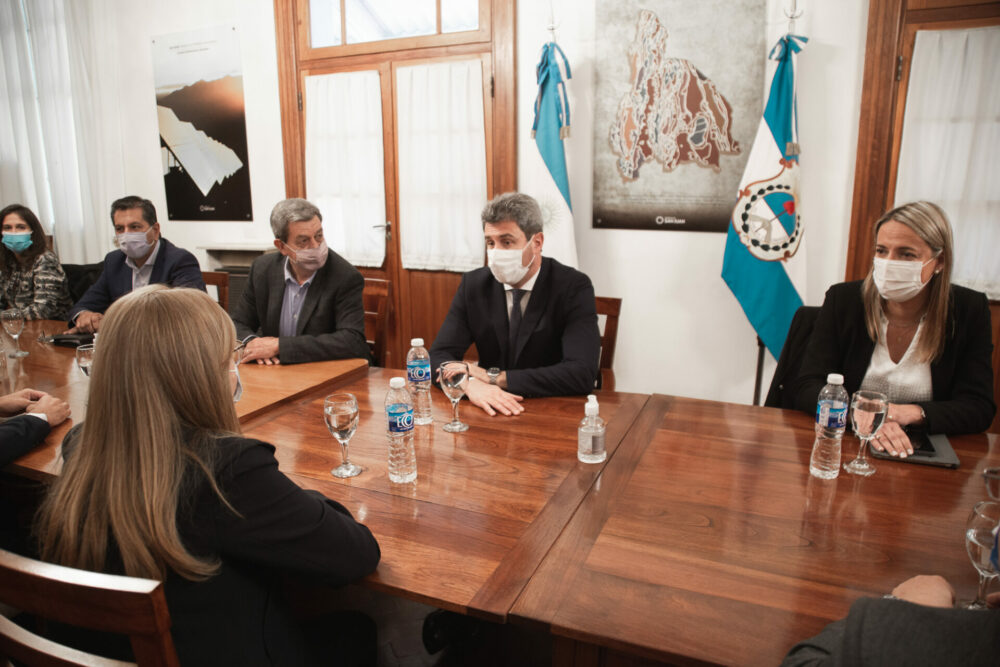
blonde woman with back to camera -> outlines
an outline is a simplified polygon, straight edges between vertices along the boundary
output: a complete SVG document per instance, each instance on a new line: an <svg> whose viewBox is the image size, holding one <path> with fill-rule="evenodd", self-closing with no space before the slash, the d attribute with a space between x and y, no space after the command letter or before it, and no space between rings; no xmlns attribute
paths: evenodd
<svg viewBox="0 0 1000 667"><path fill-rule="evenodd" d="M944 210L930 202L912 202L886 212L874 225L874 261L865 280L834 285L828 290L803 359L795 389L797 408L812 414L828 373L842 373L847 391L862 389L884 392L890 399L886 422L872 445L902 458L914 453L905 428L918 427L932 433L961 434L987 430L995 413L991 359L992 350L989 305L985 294L950 283L953 260L952 230Z"/></svg>
<svg viewBox="0 0 1000 667"><path fill-rule="evenodd" d="M172 634L182 664L238 665L361 664L374 664L375 628L367 617L349 612L327 619L316 630L295 620L281 602L280 575L298 575L336 586L356 580L375 570L381 554L375 538L343 506L312 491L304 491L279 472L272 445L241 436L234 401L242 390L234 358L235 336L232 320L203 291L154 285L131 292L110 306L104 319L93 365L86 421L66 437L64 470L50 490L38 516L37 535L43 559L78 568L163 580L172 622ZM71 639L83 648L128 659L127 640L81 634Z"/></svg>

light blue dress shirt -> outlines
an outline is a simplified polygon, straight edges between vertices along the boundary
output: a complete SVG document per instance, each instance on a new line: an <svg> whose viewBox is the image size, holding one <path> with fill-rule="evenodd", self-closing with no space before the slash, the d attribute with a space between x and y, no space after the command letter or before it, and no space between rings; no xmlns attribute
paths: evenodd
<svg viewBox="0 0 1000 667"><path fill-rule="evenodd" d="M284 264L285 286L279 325L279 336L284 337L297 335L298 318L309 288L314 277L315 271L301 286L291 271L287 257Z"/></svg>

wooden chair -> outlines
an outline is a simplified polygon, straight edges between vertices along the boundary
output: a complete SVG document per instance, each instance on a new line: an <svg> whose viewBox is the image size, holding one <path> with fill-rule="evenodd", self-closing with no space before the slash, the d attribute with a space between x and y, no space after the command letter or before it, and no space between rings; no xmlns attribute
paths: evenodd
<svg viewBox="0 0 1000 667"><path fill-rule="evenodd" d="M45 563L0 550L0 601L37 617L98 631L128 634L138 666L179 666L170 630L171 624L162 585L159 581L96 573ZM61 645L33 633L0 615L0 665L12 659L27 665L49 666L80 665L116 665L131 664L108 660Z"/></svg>
<svg viewBox="0 0 1000 667"><path fill-rule="evenodd" d="M229 273L220 271L202 271L203 282L207 285L214 285L217 289L219 305L226 311L229 312Z"/></svg>
<svg viewBox="0 0 1000 667"><path fill-rule="evenodd" d="M365 325L365 336L376 366L385 367L391 292L391 283L387 280L365 277L363 294Z"/></svg>
<svg viewBox="0 0 1000 667"><path fill-rule="evenodd" d="M601 350L599 367L601 374L601 388L612 392L615 388L615 378L613 368L617 337L619 316L622 302L622 298L600 297L595 297L597 314L606 316L603 331L601 335Z"/></svg>

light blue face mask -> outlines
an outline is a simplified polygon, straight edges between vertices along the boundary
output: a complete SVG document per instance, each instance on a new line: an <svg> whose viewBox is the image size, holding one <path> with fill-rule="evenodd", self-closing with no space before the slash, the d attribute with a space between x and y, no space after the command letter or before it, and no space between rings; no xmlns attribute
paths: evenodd
<svg viewBox="0 0 1000 667"><path fill-rule="evenodd" d="M2 234L2 243L13 252L20 253L31 247L32 243L32 235L30 232L20 233L5 233Z"/></svg>

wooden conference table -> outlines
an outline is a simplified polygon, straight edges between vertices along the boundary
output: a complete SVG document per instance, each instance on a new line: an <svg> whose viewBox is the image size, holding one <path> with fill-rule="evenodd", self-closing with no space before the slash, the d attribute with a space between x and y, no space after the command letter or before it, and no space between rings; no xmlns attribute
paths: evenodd
<svg viewBox="0 0 1000 667"><path fill-rule="evenodd" d="M608 422L608 462L583 465L575 460L576 425L582 416L582 397L531 399L520 417L490 417L465 402L460 415L472 427L463 434L447 434L440 428L450 417L450 405L440 391L433 391L434 425L415 429L419 477L413 485L394 485L387 480L383 404L389 378L403 372L364 368L360 361L279 367L240 367L246 390L239 406L244 433L276 444L280 468L299 484L345 503L378 536L383 562L365 584L391 593L495 621L509 621L546 629L556 635L556 664L628 664L631 656L674 663L777 664L791 645L845 614L856 597L883 594L912 574L937 573L946 576L966 599L975 593L976 576L963 548L964 523L972 506L987 495L979 472L987 465L1000 465L1000 444L993 434L950 438L963 464L957 471L882 461L871 479L844 476L826 483L807 475L813 433L810 417L794 412L682 398L601 392L601 414ZM78 415L83 413L87 380L73 365L73 350L38 344L27 331L21 343L33 353L9 372L17 387L33 385L68 399ZM337 481L328 471L340 462L340 451L322 422L322 399L333 387L357 395L362 419L350 447L351 459L366 469L358 478ZM7 470L35 478L58 473L58 431L43 447L13 463ZM856 438L845 437L845 457L856 453Z"/></svg>

